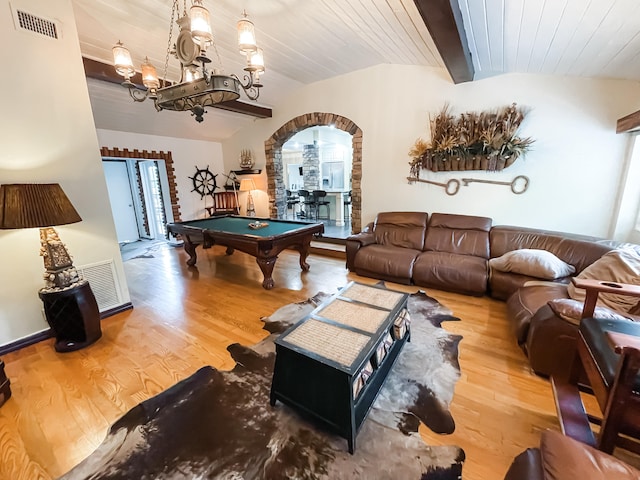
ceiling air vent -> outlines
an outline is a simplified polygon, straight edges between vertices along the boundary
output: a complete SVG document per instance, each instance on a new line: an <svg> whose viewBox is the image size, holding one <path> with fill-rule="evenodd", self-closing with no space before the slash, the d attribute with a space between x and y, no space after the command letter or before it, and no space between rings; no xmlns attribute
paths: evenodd
<svg viewBox="0 0 640 480"><path fill-rule="evenodd" d="M16 28L40 34L54 39L58 39L58 28L56 22L43 18L21 10L15 9L14 12L14 16L16 23Z"/></svg>

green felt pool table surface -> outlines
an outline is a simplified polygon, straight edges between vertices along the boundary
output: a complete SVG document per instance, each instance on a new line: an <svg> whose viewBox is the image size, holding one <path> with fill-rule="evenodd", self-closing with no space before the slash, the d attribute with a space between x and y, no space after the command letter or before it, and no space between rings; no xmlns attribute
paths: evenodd
<svg viewBox="0 0 640 480"><path fill-rule="evenodd" d="M309 223L295 222L283 220L261 219L257 219L254 217L235 217L223 216L218 218L214 217L190 221L181 222L182 225L196 228L226 232L231 234L252 235L260 237L269 237L281 235L302 228L308 227ZM268 226L257 229L250 228L249 224L254 223L257 221L268 223Z"/></svg>
<svg viewBox="0 0 640 480"><path fill-rule="evenodd" d="M195 266L197 260L196 247L201 244L204 249L217 245L227 246L226 254L230 255L236 249L256 257L256 261L264 275L263 288L268 289L273 288L274 283L271 275L279 253L286 248L294 249L300 252L300 266L303 271L309 271L309 266L306 262L313 235L321 235L324 231L323 223L314 223L264 218L232 216L215 217L171 223L167 224L167 229L172 235L181 237L184 242L184 249L190 255L186 263L190 266ZM269 223L266 227L255 229L250 228L248 224L259 222Z"/></svg>

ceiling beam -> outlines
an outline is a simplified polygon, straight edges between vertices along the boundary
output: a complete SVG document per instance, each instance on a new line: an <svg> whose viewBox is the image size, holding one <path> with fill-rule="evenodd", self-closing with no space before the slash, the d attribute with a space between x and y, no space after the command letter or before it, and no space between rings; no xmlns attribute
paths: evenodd
<svg viewBox="0 0 640 480"><path fill-rule="evenodd" d="M640 130L640 110L630 114L617 120L617 124L616 133L626 133L635 131Z"/></svg>
<svg viewBox="0 0 640 480"><path fill-rule="evenodd" d="M114 66L84 57L83 62L86 77L117 84L122 84L123 80L115 71ZM237 100L233 100L214 105L212 107L224 110L247 115L259 118L272 118L272 109L251 103L244 102ZM130 81L143 89L141 74L137 71Z"/></svg>
<svg viewBox="0 0 640 480"><path fill-rule="evenodd" d="M456 84L473 80L474 74L474 69L469 49L461 12L457 0L413 0L426 26L430 33L452 79Z"/></svg>

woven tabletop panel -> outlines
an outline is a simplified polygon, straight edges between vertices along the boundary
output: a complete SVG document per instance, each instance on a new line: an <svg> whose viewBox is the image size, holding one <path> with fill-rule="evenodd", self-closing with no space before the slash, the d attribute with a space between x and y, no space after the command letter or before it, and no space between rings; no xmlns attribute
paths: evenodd
<svg viewBox="0 0 640 480"><path fill-rule="evenodd" d="M352 365L358 355L370 339L370 337L326 323L314 319L310 319L299 326L286 336L285 340L289 343L348 367Z"/></svg>
<svg viewBox="0 0 640 480"><path fill-rule="evenodd" d="M319 316L374 334L389 315L389 311L377 309L369 306L337 299L315 314Z"/></svg>
<svg viewBox="0 0 640 480"><path fill-rule="evenodd" d="M360 284L354 284L340 294L343 297L349 298L361 302L392 310L399 301L403 298L405 294L399 292L376 288Z"/></svg>

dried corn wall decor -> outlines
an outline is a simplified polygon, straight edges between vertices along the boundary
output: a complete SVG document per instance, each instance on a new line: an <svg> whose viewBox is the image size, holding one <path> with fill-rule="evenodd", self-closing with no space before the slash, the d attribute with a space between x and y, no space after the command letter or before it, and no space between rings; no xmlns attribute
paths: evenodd
<svg viewBox="0 0 640 480"><path fill-rule="evenodd" d="M502 107L494 111L472 112L463 113L456 117L452 115L447 104L435 117L430 118L431 141L418 138L409 152L410 177L418 178L422 169L430 170L435 172L473 170L499 171L510 166L521 156L530 150L534 140L528 137L524 138L517 135L520 126L527 113L514 103L509 106Z"/></svg>

